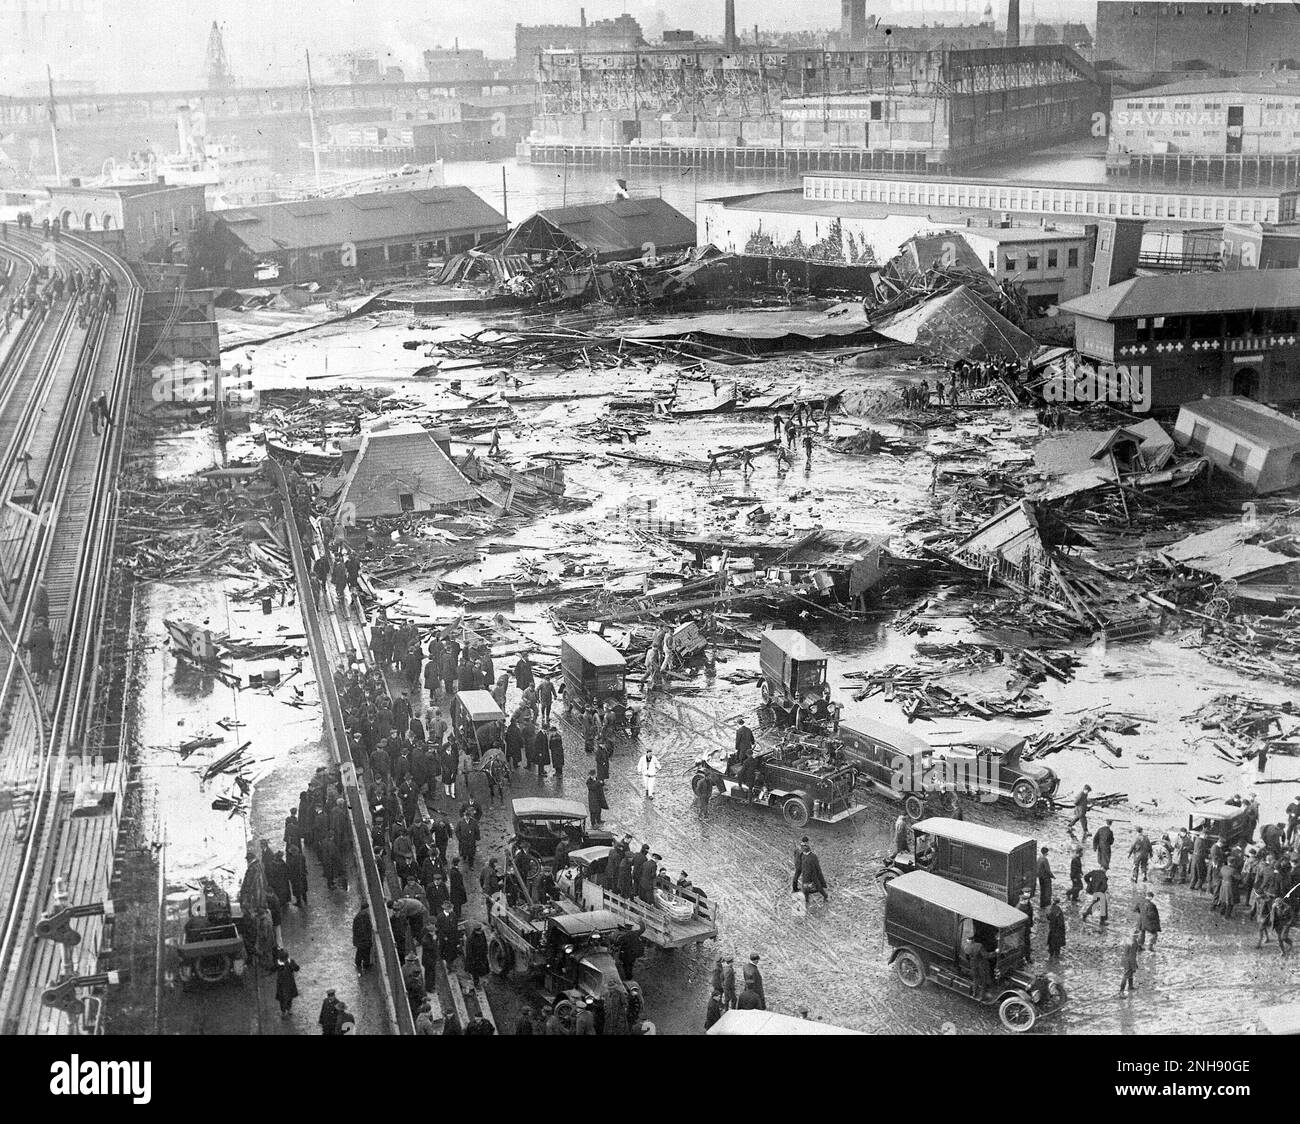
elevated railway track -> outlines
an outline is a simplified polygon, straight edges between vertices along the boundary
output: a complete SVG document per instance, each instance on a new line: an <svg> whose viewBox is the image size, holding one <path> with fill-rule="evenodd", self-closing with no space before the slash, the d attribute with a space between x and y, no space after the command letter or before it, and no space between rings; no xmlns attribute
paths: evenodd
<svg viewBox="0 0 1300 1124"><path fill-rule="evenodd" d="M103 917L77 919L72 926L83 937L64 961L64 946L38 939L35 927L57 887L75 904L107 898L112 869L112 845L126 770L82 756L93 697L100 625L109 586L117 497L115 485L121 462L142 292L128 266L96 245L67 235L52 243L10 231L0 250L21 272L61 274L65 292L10 345L0 360L0 558L5 578L0 605L0 946L0 1023L6 1032L62 1033L93 1026L94 1003L60 1008L41 1003L42 993L70 968L77 977L95 974ZM49 670L24 661L21 649L38 637L40 618L47 620L53 657ZM96 278L100 294L115 288L115 301L95 299L81 307L69 284L75 274ZM90 406L102 394L109 405L107 424L92 421ZM77 801L93 815L73 818Z"/></svg>

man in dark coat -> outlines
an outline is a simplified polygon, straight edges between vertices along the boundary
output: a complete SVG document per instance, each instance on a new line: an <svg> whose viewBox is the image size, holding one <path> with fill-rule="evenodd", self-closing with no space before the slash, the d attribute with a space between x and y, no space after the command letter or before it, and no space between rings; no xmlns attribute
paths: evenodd
<svg viewBox="0 0 1300 1124"><path fill-rule="evenodd" d="M640 886L641 882L640 875L643 866L649 859L650 853L649 844L643 844L638 852L631 856L631 871L634 890Z"/></svg>
<svg viewBox="0 0 1300 1124"><path fill-rule="evenodd" d="M1130 848L1129 856L1132 860L1132 881L1135 885L1140 877L1145 882L1148 877L1148 869L1152 851L1152 843L1141 827L1138 827L1136 836Z"/></svg>
<svg viewBox="0 0 1300 1124"><path fill-rule="evenodd" d="M291 844L285 861L290 887L295 904L303 909L307 906L308 885L308 874L306 861L300 846Z"/></svg>
<svg viewBox="0 0 1300 1124"><path fill-rule="evenodd" d="M534 685L534 674L528 656L528 652L523 652L518 658L515 669L516 686L521 692Z"/></svg>
<svg viewBox="0 0 1300 1124"><path fill-rule="evenodd" d="M1060 906L1058 898L1053 898L1047 912L1046 917L1048 927L1047 936L1047 945L1049 958L1058 958L1066 942L1066 925L1065 916Z"/></svg>
<svg viewBox="0 0 1300 1124"><path fill-rule="evenodd" d="M340 1004L334 989L329 989L323 1002L318 1019L318 1023L324 1036L334 1036L338 1035Z"/></svg>
<svg viewBox="0 0 1300 1124"><path fill-rule="evenodd" d="M1077 905L1083 886L1082 846L1075 846L1071 858L1069 872L1071 883L1071 887L1066 896Z"/></svg>
<svg viewBox="0 0 1300 1124"><path fill-rule="evenodd" d="M1040 849L1040 853L1037 863L1036 874L1040 895L1039 900L1041 908L1045 909L1050 905L1052 898L1052 888L1053 876L1048 858L1049 848L1045 846Z"/></svg>
<svg viewBox="0 0 1300 1124"><path fill-rule="evenodd" d="M765 995L763 981L759 966L760 956L757 952L750 954L749 961L743 968L743 975L745 990L754 993L758 999L757 1009L766 1009Z"/></svg>
<svg viewBox="0 0 1300 1124"><path fill-rule="evenodd" d="M635 979L635 963L645 954L645 942L642 936L642 927L623 922L620 926L620 932L616 940L617 954L624 979Z"/></svg>
<svg viewBox="0 0 1300 1124"><path fill-rule="evenodd" d="M278 852L269 852L264 855L263 868L267 886L274 891L281 903L287 907L291 898L291 888L287 865L284 860L282 855Z"/></svg>
<svg viewBox="0 0 1300 1124"><path fill-rule="evenodd" d="M1093 848L1096 853L1098 865L1104 870L1108 871L1115 836L1112 828L1113 820L1108 820L1093 836Z"/></svg>
<svg viewBox="0 0 1300 1124"><path fill-rule="evenodd" d="M658 869L658 864L662 856L653 853L640 867L638 873L638 884L639 896L643 902L651 906L655 904L654 892Z"/></svg>
<svg viewBox="0 0 1300 1124"><path fill-rule="evenodd" d="M634 863L636 857L625 851L621 857L615 878L616 893L625 898L631 898L635 891L636 884Z"/></svg>
<svg viewBox="0 0 1300 1124"><path fill-rule="evenodd" d="M368 904L364 902L353 919L352 928L352 940L355 950L355 967L359 974L369 970L372 965L373 939L373 926Z"/></svg>
<svg viewBox="0 0 1300 1124"><path fill-rule="evenodd" d="M1155 950L1161 928L1161 921L1159 912L1154 899L1154 891L1148 891L1145 898L1134 909L1139 914L1138 931L1142 950L1146 949L1146 938L1149 933L1151 938L1150 949Z"/></svg>
<svg viewBox="0 0 1300 1124"><path fill-rule="evenodd" d="M532 741L532 752L530 756L530 764L536 766L538 779L544 779L546 775L546 767L550 762L550 740L548 731L544 727L537 730Z"/></svg>
<svg viewBox="0 0 1300 1124"><path fill-rule="evenodd" d="M303 833L302 826L299 820L297 809L290 809L284 823L283 839L287 853L288 848L292 846L302 847L303 841Z"/></svg>
<svg viewBox="0 0 1300 1124"><path fill-rule="evenodd" d="M813 893L821 894L824 901L828 902L828 883L824 876L818 856L812 851L809 843L805 842L801 846L802 855L799 872L799 889L803 892L806 904Z"/></svg>
<svg viewBox="0 0 1300 1124"><path fill-rule="evenodd" d="M545 720L544 727L547 733L549 762L554 770L557 781L562 781L565 759L565 749L561 733L548 716Z"/></svg>
<svg viewBox="0 0 1300 1124"><path fill-rule="evenodd" d="M734 754L737 762L742 762L752 755L755 742L753 733L746 722L742 719L735 735Z"/></svg>
<svg viewBox="0 0 1300 1124"><path fill-rule="evenodd" d="M478 822L472 815L464 814L457 823L455 831L460 855L465 864L467 870L473 870L475 863L477 843L481 837L481 831Z"/></svg>
<svg viewBox="0 0 1300 1124"><path fill-rule="evenodd" d="M278 948L275 952L276 998L280 1006L282 1018L289 1018L293 1001L299 994L294 976L300 969L298 963L291 958L286 950Z"/></svg>
<svg viewBox="0 0 1300 1124"><path fill-rule="evenodd" d="M448 970L460 954L460 925L452 911L451 902L443 902L443 907L437 918L435 929L438 940L441 957Z"/></svg>
<svg viewBox="0 0 1300 1124"><path fill-rule="evenodd" d="M706 1031L719 1021L725 1009L722 992L716 989L711 996L706 1011L704 1027Z"/></svg>
<svg viewBox="0 0 1300 1124"><path fill-rule="evenodd" d="M602 812L609 807L607 802L604 783L598 778L595 770L589 770L587 781L587 793L589 816L592 826L600 826L602 822Z"/></svg>

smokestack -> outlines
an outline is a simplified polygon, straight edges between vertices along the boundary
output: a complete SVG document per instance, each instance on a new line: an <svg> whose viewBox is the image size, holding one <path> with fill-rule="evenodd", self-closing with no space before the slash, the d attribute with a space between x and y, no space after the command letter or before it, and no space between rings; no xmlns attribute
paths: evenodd
<svg viewBox="0 0 1300 1124"><path fill-rule="evenodd" d="M728 50L735 51L738 46L738 41L736 29L736 23L735 0L725 0L724 33L724 47Z"/></svg>
<svg viewBox="0 0 1300 1124"><path fill-rule="evenodd" d="M840 38L842 46L856 45L860 46L865 44L867 38L866 17L866 0L842 0L841 11L841 25Z"/></svg>
<svg viewBox="0 0 1300 1124"><path fill-rule="evenodd" d="M1008 9L1005 47L1020 47L1020 15L1019 0L1008 0Z"/></svg>
<svg viewBox="0 0 1300 1124"><path fill-rule="evenodd" d="M580 25L581 29L585 30L587 26L585 11L585 8L580 8Z"/></svg>

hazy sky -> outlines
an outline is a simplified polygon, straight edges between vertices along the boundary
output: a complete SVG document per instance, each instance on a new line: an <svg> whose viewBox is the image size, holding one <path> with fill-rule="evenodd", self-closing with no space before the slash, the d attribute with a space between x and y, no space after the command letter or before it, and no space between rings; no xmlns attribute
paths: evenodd
<svg viewBox="0 0 1300 1124"><path fill-rule="evenodd" d="M303 48L310 48L327 76L330 56L354 48L385 50L414 78L424 47L451 44L485 49L492 58L512 56L514 24L577 23L579 7L585 7L589 21L630 13L648 27L660 11L666 26L692 28L705 36L721 34L724 0L512 0L208 0L0 0L0 87L9 88L43 75L47 62L59 80L89 79L103 89L166 89L200 83L209 26L214 18L221 22L232 65L240 82L283 81L300 72ZM797 29L839 26L840 0L737 0L738 22L745 28ZM895 23L922 21L903 13L924 10L932 21L940 8L961 6L967 0L868 0L868 11L889 14ZM1091 18L1096 6L1088 0L1022 0L1022 16ZM1006 0L997 0L995 11L1004 12Z"/></svg>

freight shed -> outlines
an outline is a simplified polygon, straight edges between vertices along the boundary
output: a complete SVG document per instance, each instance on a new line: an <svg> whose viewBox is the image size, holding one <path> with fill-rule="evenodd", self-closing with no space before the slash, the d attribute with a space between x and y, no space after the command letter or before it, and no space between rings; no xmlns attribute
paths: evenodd
<svg viewBox="0 0 1300 1124"><path fill-rule="evenodd" d="M281 281L303 281L338 275L366 275L467 249L506 232L506 222L496 210L467 188L457 186L422 190L378 192L334 199L314 199L237 208L220 212L212 217L228 244L227 267L233 283L238 283L242 272L251 273L254 263L275 262Z"/></svg>
<svg viewBox="0 0 1300 1124"><path fill-rule="evenodd" d="M659 256L696 246L696 234L694 222L659 198L617 200L601 204L589 204L541 211L514 228L499 250L504 254L519 254L546 259L555 256L565 259L581 258L604 262Z"/></svg>

